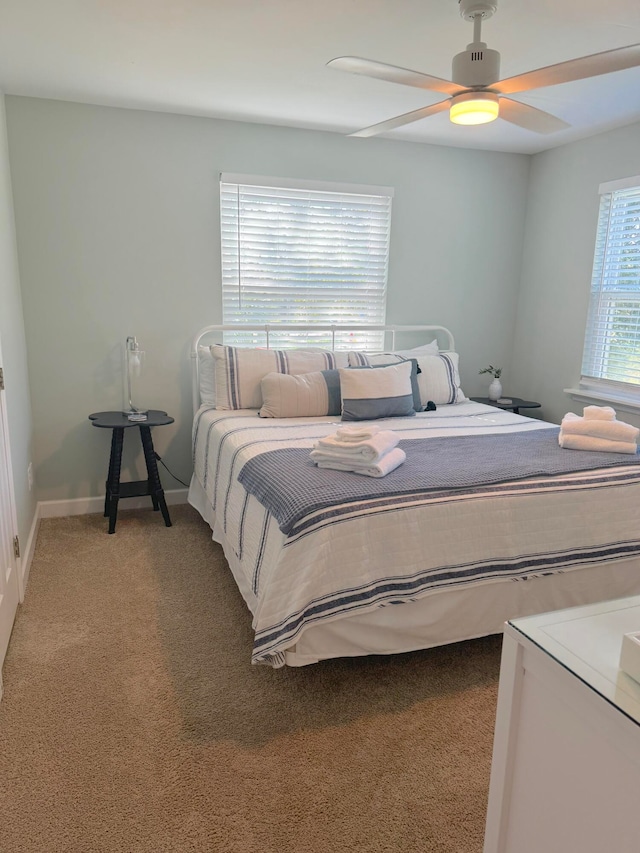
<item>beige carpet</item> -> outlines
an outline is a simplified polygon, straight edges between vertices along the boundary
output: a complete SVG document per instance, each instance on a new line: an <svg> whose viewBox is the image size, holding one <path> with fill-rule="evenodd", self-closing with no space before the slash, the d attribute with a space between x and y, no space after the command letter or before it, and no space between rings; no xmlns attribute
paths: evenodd
<svg viewBox="0 0 640 853"><path fill-rule="evenodd" d="M228 851L232 853L378 853L481 853L498 679L500 639L495 637L407 655L332 661L300 669L275 670L250 665L251 635L249 615L208 528L190 507L171 507L174 526L168 530L152 511L120 511L116 535L106 535L106 520L99 515L43 520L25 602L18 615L4 669L5 696L0 705L0 850L4 853L45 853Z"/></svg>

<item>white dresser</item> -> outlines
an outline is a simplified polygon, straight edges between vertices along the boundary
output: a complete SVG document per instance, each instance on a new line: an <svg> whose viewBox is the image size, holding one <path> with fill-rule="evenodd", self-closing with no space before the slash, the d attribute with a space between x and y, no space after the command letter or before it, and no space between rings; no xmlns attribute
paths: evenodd
<svg viewBox="0 0 640 853"><path fill-rule="evenodd" d="M484 853L640 853L640 684L618 668L623 634L640 631L640 596L512 620L505 627Z"/></svg>

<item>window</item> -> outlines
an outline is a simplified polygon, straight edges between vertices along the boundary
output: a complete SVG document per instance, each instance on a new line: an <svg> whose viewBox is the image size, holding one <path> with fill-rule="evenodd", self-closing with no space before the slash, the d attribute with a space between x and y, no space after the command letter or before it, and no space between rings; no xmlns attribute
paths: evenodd
<svg viewBox="0 0 640 853"><path fill-rule="evenodd" d="M223 320L225 324L372 325L385 323L392 192L389 188L349 186L223 174L220 182ZM374 349L383 347L382 333L362 331L336 342L336 346ZM264 336L247 333L225 334L227 343L264 343ZM296 333L272 334L269 339L277 346L296 345ZM321 346L331 344L330 335L318 333L314 342Z"/></svg>
<svg viewBox="0 0 640 853"><path fill-rule="evenodd" d="M588 317L583 358L581 387L624 399L639 400L640 384L640 176L600 185L601 196Z"/></svg>

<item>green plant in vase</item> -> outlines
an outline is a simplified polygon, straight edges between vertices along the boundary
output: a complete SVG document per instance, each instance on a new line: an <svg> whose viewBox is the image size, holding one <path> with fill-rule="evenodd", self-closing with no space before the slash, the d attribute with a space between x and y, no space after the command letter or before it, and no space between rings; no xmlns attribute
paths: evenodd
<svg viewBox="0 0 640 853"><path fill-rule="evenodd" d="M497 379L501 378L500 377L502 372L502 368L497 368L491 365L487 366L489 367L484 368L479 371L479 375L488 374Z"/></svg>
<svg viewBox="0 0 640 853"><path fill-rule="evenodd" d="M488 398L493 401L496 401L502 397L502 386L500 379L502 372L502 368L496 367L489 365L489 366L480 370L478 375L488 374L492 376L493 378L488 390Z"/></svg>

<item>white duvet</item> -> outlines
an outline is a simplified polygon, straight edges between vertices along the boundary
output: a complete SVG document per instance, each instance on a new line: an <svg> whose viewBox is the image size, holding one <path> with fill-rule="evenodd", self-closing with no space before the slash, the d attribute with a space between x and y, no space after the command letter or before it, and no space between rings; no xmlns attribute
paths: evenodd
<svg viewBox="0 0 640 853"><path fill-rule="evenodd" d="M194 477L208 502L207 515L217 540L222 541L237 583L253 614L255 637L253 661L279 666L285 662L285 653L313 626L388 606L435 596L455 585L497 585L623 559L640 553L640 465L631 465L545 478L500 485L436 497L423 496L412 501L380 501L374 506L346 508L335 518L310 518L302 533L286 537L264 507L236 481L245 461L260 453L286 445L311 449L317 439L335 432L341 422L335 418L261 420L255 411L224 412L201 408L194 421ZM386 420L383 425L398 432L402 438L439 437L549 429L552 425L468 401L409 418Z"/></svg>

